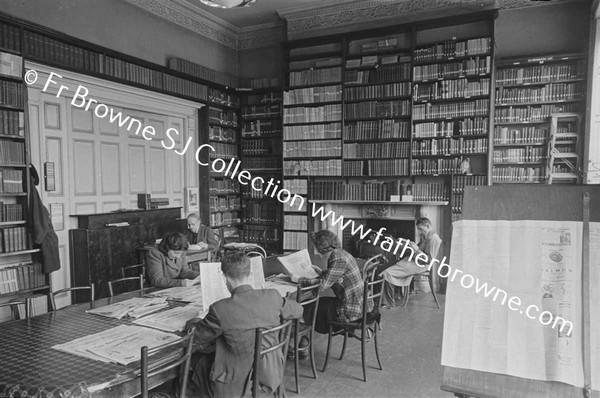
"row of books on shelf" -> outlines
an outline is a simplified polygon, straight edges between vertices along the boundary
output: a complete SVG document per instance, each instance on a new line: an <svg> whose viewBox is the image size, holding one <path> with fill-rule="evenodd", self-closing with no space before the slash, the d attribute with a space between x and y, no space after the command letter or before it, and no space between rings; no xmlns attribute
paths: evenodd
<svg viewBox="0 0 600 398"><path fill-rule="evenodd" d="M168 60L168 68L205 80L206 80L230 87L238 87L240 83L237 76L223 72L220 72L181 58L177 58L173 57Z"/></svg>
<svg viewBox="0 0 600 398"><path fill-rule="evenodd" d="M436 155L440 156L449 155L472 154L483 154L488 152L488 138L472 139L466 139L460 138L456 139L446 138L441 139L417 141L413 141L411 150L412 156L423 156Z"/></svg>
<svg viewBox="0 0 600 398"><path fill-rule="evenodd" d="M308 246L308 234L305 232L284 232L283 245L283 251L296 251L306 249Z"/></svg>
<svg viewBox="0 0 600 398"><path fill-rule="evenodd" d="M443 79L451 79L467 77L476 77L482 75L491 74L492 62L490 55L485 57L475 57L471 59L449 63L425 65L418 65L413 67L413 82Z"/></svg>
<svg viewBox="0 0 600 398"><path fill-rule="evenodd" d="M24 108L24 94L23 83L19 82L10 81L4 80L0 80L0 105L6 105L13 106L19 108Z"/></svg>
<svg viewBox="0 0 600 398"><path fill-rule="evenodd" d="M231 143L237 143L237 133L235 129L218 126L209 126L209 138L210 140L226 142Z"/></svg>
<svg viewBox="0 0 600 398"><path fill-rule="evenodd" d="M336 200L359 201L388 201L393 193L390 187L385 183L380 181L376 182L366 182L362 184L347 184L340 181L313 181L310 186L310 199L315 200Z"/></svg>
<svg viewBox="0 0 600 398"><path fill-rule="evenodd" d="M81 47L69 44L25 29L24 34L24 52L34 58L64 65L79 69L85 69L93 72L100 73L106 72L102 69L104 66L104 56L97 52L85 49Z"/></svg>
<svg viewBox="0 0 600 398"><path fill-rule="evenodd" d="M539 122L546 121L553 113L570 112L578 112L579 108L578 104L549 104L545 105L512 106L504 108L496 108L494 114L494 119L495 123L528 122Z"/></svg>
<svg viewBox="0 0 600 398"><path fill-rule="evenodd" d="M0 200L0 222L9 222L22 221L24 220L23 207L21 204L5 204Z"/></svg>
<svg viewBox="0 0 600 398"><path fill-rule="evenodd" d="M284 184L285 188L294 194L305 195L308 193L308 180L306 179L285 179Z"/></svg>
<svg viewBox="0 0 600 398"><path fill-rule="evenodd" d="M240 107L240 99L238 95L234 95L215 88L208 88L208 100L214 103L231 107Z"/></svg>
<svg viewBox="0 0 600 398"><path fill-rule="evenodd" d="M103 61L104 68L102 73L114 77L156 88L165 88L166 78L164 74L160 71L136 64L110 56L106 55L103 57L104 63ZM206 87L202 85L202 88L193 94L198 95L202 98L206 99Z"/></svg>
<svg viewBox="0 0 600 398"><path fill-rule="evenodd" d="M215 227L233 224L240 223L240 219L238 211L225 211L221 212L212 213L209 215L211 227Z"/></svg>
<svg viewBox="0 0 600 398"><path fill-rule="evenodd" d="M283 146L283 158L312 157L342 157L342 145L340 140L322 140L320 141L284 141Z"/></svg>
<svg viewBox="0 0 600 398"><path fill-rule="evenodd" d="M417 105L412 106L413 120L422 120L438 118L466 117L481 116L487 115L489 111L489 99L480 99L475 100L453 103L434 104L430 103Z"/></svg>
<svg viewBox="0 0 600 398"><path fill-rule="evenodd" d="M358 159L386 158L408 158L410 155L410 146L409 142L389 142L387 143L354 143L344 144L343 153L344 158L351 159L355 158Z"/></svg>
<svg viewBox="0 0 600 398"><path fill-rule="evenodd" d="M291 60L288 64L289 70L298 70L316 68L321 68L331 66L340 66L342 63L342 58L337 56L332 57L321 57L313 59L301 60Z"/></svg>
<svg viewBox="0 0 600 398"><path fill-rule="evenodd" d="M282 96L281 91L277 90L272 92L257 94L250 94L246 95L244 103L245 105L243 109L245 109L250 106L259 105L271 105L280 104L282 101Z"/></svg>
<svg viewBox="0 0 600 398"><path fill-rule="evenodd" d="M45 276L42 272L42 267L40 263L35 262L33 263L24 263L3 265L0 269L0 294L5 294L17 292L23 290L28 290L47 285Z"/></svg>
<svg viewBox="0 0 600 398"><path fill-rule="evenodd" d="M242 114L242 118L271 118L280 116L281 108L279 104L272 104L270 105L248 105L243 107Z"/></svg>
<svg viewBox="0 0 600 398"><path fill-rule="evenodd" d="M543 162L546 158L546 148L542 147L526 147L522 148L494 149L492 159L494 163L516 163L539 162Z"/></svg>
<svg viewBox="0 0 600 398"><path fill-rule="evenodd" d="M342 85L332 85L330 86L310 87L285 91L283 94L283 101L285 105L306 104L313 103L326 102L341 101L342 97Z"/></svg>
<svg viewBox="0 0 600 398"><path fill-rule="evenodd" d="M435 44L421 48L415 49L413 53L414 62L425 62L452 59L456 57L460 57L490 53L492 46L492 37L484 37L458 41L456 39L448 40L442 43Z"/></svg>
<svg viewBox="0 0 600 398"><path fill-rule="evenodd" d="M241 206L241 199L237 196L230 196L226 197L209 197L209 205L210 211L225 211L233 209L238 210Z"/></svg>
<svg viewBox="0 0 600 398"><path fill-rule="evenodd" d="M452 195L451 210L454 213L462 213L462 209L464 196L462 195Z"/></svg>
<svg viewBox="0 0 600 398"><path fill-rule="evenodd" d="M344 160L343 167L343 176L404 176L409 174L409 159L384 159L382 160Z"/></svg>
<svg viewBox="0 0 600 398"><path fill-rule="evenodd" d="M221 194L234 194L239 193L240 186L238 182L230 179L210 179L210 186L209 190L210 194L214 195Z"/></svg>
<svg viewBox="0 0 600 398"><path fill-rule="evenodd" d="M410 101L406 100L399 101L369 101L357 103L344 104L344 115L345 119L373 118L376 117L391 117L410 116Z"/></svg>
<svg viewBox="0 0 600 398"><path fill-rule="evenodd" d="M272 157L270 158L250 158L244 159L244 169L251 170L277 170L277 171L281 170L281 164L282 160L278 157Z"/></svg>
<svg viewBox="0 0 600 398"><path fill-rule="evenodd" d="M182 95L205 102L207 99L207 86L187 79L164 73L164 78L163 89L167 91Z"/></svg>
<svg viewBox="0 0 600 398"><path fill-rule="evenodd" d="M413 137L418 138L426 138L449 137L457 135L486 135L489 128L489 119L478 117L459 120L419 123L414 125L414 130Z"/></svg>
<svg viewBox="0 0 600 398"><path fill-rule="evenodd" d="M545 167L534 167L518 166L498 167L492 167L492 180L494 183L517 182L540 183L546 181L545 171Z"/></svg>
<svg viewBox="0 0 600 398"><path fill-rule="evenodd" d="M342 159L329 159L327 160L305 160L301 161L297 160L287 161L283 161L283 170L284 176L296 176L300 175L307 176L342 176Z"/></svg>
<svg viewBox="0 0 600 398"><path fill-rule="evenodd" d="M583 87L577 83L549 83L544 86L537 88L530 87L524 88L512 88L498 87L496 90L496 104L506 104L528 102L537 102L560 101L575 100L583 98Z"/></svg>
<svg viewBox="0 0 600 398"><path fill-rule="evenodd" d="M232 110L221 109L210 107L208 111L209 121L213 123L217 123L234 127L238 127L238 120L237 113Z"/></svg>
<svg viewBox="0 0 600 398"><path fill-rule="evenodd" d="M25 157L25 143L21 141L0 140L0 163L4 164L23 165L26 163Z"/></svg>
<svg viewBox="0 0 600 398"><path fill-rule="evenodd" d="M581 60L574 63L554 64L549 64L526 66L511 66L507 68L497 68L496 77L496 85L520 84L552 82L559 80L566 80L583 78L585 73L585 68Z"/></svg>
<svg viewBox="0 0 600 398"><path fill-rule="evenodd" d="M278 154L278 151L274 151L274 143L272 140L262 139L256 139L254 140L246 140L242 142L242 153L245 155L250 155L273 154Z"/></svg>
<svg viewBox="0 0 600 398"><path fill-rule="evenodd" d="M3 23L0 23L0 47L11 50L16 51L21 51L21 42L20 29L19 27Z"/></svg>
<svg viewBox="0 0 600 398"><path fill-rule="evenodd" d="M370 140L393 139L408 139L410 136L410 122L405 120L383 119L385 120L361 121L353 123L347 123L344 132L344 140Z"/></svg>
<svg viewBox="0 0 600 398"><path fill-rule="evenodd" d="M257 226L248 225L244 225L243 229L244 237L244 242L255 243L263 246L265 240L267 244L278 244L280 240L280 233L278 228L268 228ZM263 233L264 234L264 242L263 240Z"/></svg>
<svg viewBox="0 0 600 398"><path fill-rule="evenodd" d="M458 175L452 177L452 194L460 194L464 192L465 186L480 186L487 185L487 176L483 175Z"/></svg>
<svg viewBox="0 0 600 398"><path fill-rule="evenodd" d="M29 317L32 317L48 313L48 296L45 294L34 294L27 297L30 306L29 313ZM15 304L12 308L15 319L26 319L26 310L24 304ZM12 299L11 301L21 301L21 299Z"/></svg>
<svg viewBox="0 0 600 398"><path fill-rule="evenodd" d="M307 210L307 201L300 201L297 197L294 201L290 200L290 201L283 204L283 208L284 212L291 213L302 214L306 214ZM296 194L295 191L294 194Z"/></svg>
<svg viewBox="0 0 600 398"><path fill-rule="evenodd" d="M311 85L341 82L342 76L342 67L335 67L333 68L317 69L311 70L313 69L291 72L289 74L289 86L291 87L296 86Z"/></svg>
<svg viewBox="0 0 600 398"><path fill-rule="evenodd" d="M412 192L414 201L449 201L449 191L447 185L444 183L419 183L412 185Z"/></svg>
<svg viewBox="0 0 600 398"><path fill-rule="evenodd" d="M238 146L236 145L224 143L213 143L211 144L214 148L214 152L210 153L211 158L216 158L229 159L238 156Z"/></svg>
<svg viewBox="0 0 600 398"><path fill-rule="evenodd" d="M245 222L256 223L280 223L281 219L281 213L277 206L273 206L273 204L268 202L261 202L259 203L255 202L253 203L246 203L244 210L244 218Z"/></svg>
<svg viewBox="0 0 600 398"><path fill-rule="evenodd" d="M283 135L284 140L301 140L324 139L335 139L341 137L342 126L340 122L334 122L330 123L302 126L285 126L283 130L284 134Z"/></svg>
<svg viewBox="0 0 600 398"><path fill-rule="evenodd" d="M24 136L24 113L21 111L10 110L0 109L0 134L7 135Z"/></svg>
<svg viewBox="0 0 600 398"><path fill-rule="evenodd" d="M4 253L28 250L27 231L26 227L7 227L2 229L2 233L0 236L2 252Z"/></svg>
<svg viewBox="0 0 600 398"><path fill-rule="evenodd" d="M512 128L510 127L496 126L494 130L494 145L511 144L542 144L549 138L549 128L546 126L523 126Z"/></svg>
<svg viewBox="0 0 600 398"><path fill-rule="evenodd" d="M411 55L403 55L393 54L391 55L366 55L359 58L350 58L346 60L346 68L349 69L362 67L369 66L384 65L402 63L406 63L411 62Z"/></svg>
<svg viewBox="0 0 600 398"><path fill-rule="evenodd" d="M284 228L292 230L307 230L307 215L293 215L285 214L284 217Z"/></svg>
<svg viewBox="0 0 600 398"><path fill-rule="evenodd" d="M345 100L355 100L388 97L408 96L411 92L411 86L409 82L400 82L398 83L394 83L354 87L349 87L345 88L344 93Z"/></svg>
<svg viewBox="0 0 600 398"><path fill-rule="evenodd" d="M331 121L333 122L341 120L342 109L341 104L333 104L316 107L304 107L288 108L284 109L284 117L283 119L284 123L305 123L326 122Z"/></svg>
<svg viewBox="0 0 600 398"><path fill-rule="evenodd" d="M17 55L8 53L0 52L0 75L5 75L18 78L22 77L23 71L23 61L22 57Z"/></svg>
<svg viewBox="0 0 600 398"><path fill-rule="evenodd" d="M264 193L267 183L257 181L253 183L254 187L247 185L242 185L241 188L242 197L245 199L269 199L269 196L266 196ZM261 188L259 189L253 189L255 188ZM268 192L271 193L273 192Z"/></svg>
<svg viewBox="0 0 600 398"><path fill-rule="evenodd" d="M365 70L345 70L344 80L345 84L355 84L378 83L397 81L408 81L411 77L411 69L410 64L402 63L399 64L383 65L375 69Z"/></svg>
<svg viewBox="0 0 600 398"><path fill-rule="evenodd" d="M475 96L482 96L490 94L490 82L492 81L488 78L482 78L482 79L471 81L465 79L449 80L425 84L414 84L413 100L418 101L424 101L446 99L463 99Z"/></svg>
<svg viewBox="0 0 600 398"><path fill-rule="evenodd" d="M432 175L455 174L460 172L460 164L461 160L458 158L450 158L446 159L413 159L411 170L413 175Z"/></svg>
<svg viewBox="0 0 600 398"><path fill-rule="evenodd" d="M259 89L272 88L277 88L281 86L281 82L279 78L248 78L238 77L238 87L241 88ZM233 86L234 85L228 85Z"/></svg>
<svg viewBox="0 0 600 398"><path fill-rule="evenodd" d="M253 121L244 121L242 133L242 137L270 136L275 136L281 134L281 120L255 120Z"/></svg>
<svg viewBox="0 0 600 398"><path fill-rule="evenodd" d="M23 193L23 170L15 170L5 169L0 171L0 193Z"/></svg>
<svg viewBox="0 0 600 398"><path fill-rule="evenodd" d="M357 52L360 48L360 51L365 52L373 51L388 50L396 48L400 45L401 41L399 41L397 37L388 37L384 38L380 38L374 39L364 42L360 41L356 41L350 42L349 47L349 52Z"/></svg>

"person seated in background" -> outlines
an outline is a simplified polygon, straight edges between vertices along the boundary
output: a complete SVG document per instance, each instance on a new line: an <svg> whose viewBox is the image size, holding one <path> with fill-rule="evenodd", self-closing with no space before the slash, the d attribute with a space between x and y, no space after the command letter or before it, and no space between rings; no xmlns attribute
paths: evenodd
<svg viewBox="0 0 600 398"><path fill-rule="evenodd" d="M332 288L336 297L320 297L316 318L315 329L318 333L327 334L329 330L329 320L345 322L355 321L362 316L363 296L363 281L361 272L354 257L342 249L338 237L333 233L327 230L322 230L310 235L318 253L322 256L327 256L327 269L321 273L318 278L300 278L296 281L304 286L321 283L321 290ZM367 305L367 311L372 311L374 303L370 299ZM313 267L319 273L320 269Z"/></svg>
<svg viewBox="0 0 600 398"><path fill-rule="evenodd" d="M180 286L191 286L196 282L192 281L199 276L199 272L195 271L191 269L182 255L188 246L184 236L176 232L166 234L161 241L157 248L151 249L146 255L146 261L147 273L152 286L162 288Z"/></svg>
<svg viewBox="0 0 600 398"><path fill-rule="evenodd" d="M216 250L218 246L218 241L212 228L202 225L199 215L196 213L192 213L187 216L187 226L186 237L189 244L195 249L199 250L207 248L211 250Z"/></svg>
<svg viewBox="0 0 600 398"><path fill-rule="evenodd" d="M422 267L416 264L414 260L419 253L424 253L428 259L428 265L432 259L436 259L442 242L441 238L437 234L434 229L431 222L428 218L423 217L416 220L416 226L420 236L420 240L418 244L410 241L409 246L414 252L412 258L413 262L408 259L402 259L395 264L384 270L381 274L384 279L383 303L386 308L393 308L395 304L394 286L409 286L414 275L422 273L426 271L428 266ZM407 250L407 255L413 254Z"/></svg>
<svg viewBox="0 0 600 398"><path fill-rule="evenodd" d="M204 397L239 397L250 392L252 385L250 374L253 366L255 335L256 328L270 328L280 325L284 320L302 318L303 307L296 302L282 297L277 291L272 289L256 290L251 287L250 280L251 265L249 258L243 253L237 252L225 256L220 265L231 297L212 303L204 319L193 319L187 322L186 328L195 327L195 343L201 346L204 352L200 354L193 373L191 390L189 395ZM261 365L261 385L267 392L276 390L280 383L283 371L283 354L278 350L267 354ZM277 342L271 341L269 346Z"/></svg>

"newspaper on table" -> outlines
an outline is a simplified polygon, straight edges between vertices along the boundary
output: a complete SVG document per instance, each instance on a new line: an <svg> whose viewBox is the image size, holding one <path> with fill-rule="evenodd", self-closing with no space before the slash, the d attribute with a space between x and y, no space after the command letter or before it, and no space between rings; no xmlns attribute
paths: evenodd
<svg viewBox="0 0 600 398"><path fill-rule="evenodd" d="M299 277L311 278L316 278L319 276L316 272L312 267L312 263L307 249L304 249L286 256L278 257L278 259L281 263L291 275Z"/></svg>
<svg viewBox="0 0 600 398"><path fill-rule="evenodd" d="M186 305L188 306L177 307L169 310L154 314L135 320L133 323L169 332L181 332L185 330L185 326L188 320L195 318L204 318L208 311L203 309L201 305Z"/></svg>
<svg viewBox="0 0 600 398"><path fill-rule="evenodd" d="M295 293L297 290L297 286L298 285L289 283L276 281L266 281L264 285L264 289L274 289L278 291L282 297L286 297L287 295L291 293Z"/></svg>
<svg viewBox="0 0 600 398"><path fill-rule="evenodd" d="M169 300L182 302L197 303L202 303L202 289L201 285L194 285L196 286L184 287L174 287L161 290L149 293L147 296L152 297L163 297Z"/></svg>
<svg viewBox="0 0 600 398"><path fill-rule="evenodd" d="M113 318L120 319L127 316L128 317L137 318L159 310L168 306L166 298L162 297L156 298L134 298L86 311L89 312L87 313Z"/></svg>
<svg viewBox="0 0 600 398"><path fill-rule="evenodd" d="M66 343L53 346L50 348L71 354L103 362L115 362L124 365L140 360L140 353L141 347L146 346L152 348L180 339L177 335L139 326L127 325L122 325L101 332L76 339Z"/></svg>

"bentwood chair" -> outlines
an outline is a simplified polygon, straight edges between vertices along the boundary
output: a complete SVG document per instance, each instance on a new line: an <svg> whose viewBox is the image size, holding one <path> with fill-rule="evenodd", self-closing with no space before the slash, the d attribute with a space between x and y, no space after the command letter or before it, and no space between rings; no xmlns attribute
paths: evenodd
<svg viewBox="0 0 600 398"><path fill-rule="evenodd" d="M93 283L89 286L85 286L71 287L62 289L55 291L50 294L50 300L52 312L57 310L55 296L67 292L79 291L84 290L90 290L90 303L93 303L95 299L95 287Z"/></svg>
<svg viewBox="0 0 600 398"><path fill-rule="evenodd" d="M260 387L259 385L262 379L260 361L266 354L276 355L278 350L282 354L281 367L278 371L279 380L279 384L274 392L277 397L285 397L284 376L289 339L292 320L288 320L280 325L269 329L260 328L256 329L255 336L255 343L252 378L252 397L257 398Z"/></svg>
<svg viewBox="0 0 600 398"><path fill-rule="evenodd" d="M433 278L431 272L432 271L425 271L425 272L414 275L417 276L422 276L427 278L431 293L432 293L433 297L438 309L440 309L440 305L437 297L433 283ZM410 294L410 285L406 287L406 290L404 294L405 296L405 301L403 306L406 307L409 300ZM414 282L414 277L413 280Z"/></svg>
<svg viewBox="0 0 600 398"><path fill-rule="evenodd" d="M361 344L361 357L363 376L363 381L366 381L366 343L373 341L375 349L376 356L380 370L383 370L378 350L378 342L377 337L378 327L381 320L381 315L379 310L381 303L382 289L384 280L376 274L378 263L373 263L370 269L366 269L365 278L363 284L363 300L362 317L355 321L350 322L330 321L326 354L323 370L325 372L330 354L331 343L332 337L340 335L344 336L344 339L339 360L343 359L347 343L348 337L354 337L360 340ZM366 311L369 300L373 300L373 310L369 313ZM356 332L361 332L358 337Z"/></svg>
<svg viewBox="0 0 600 398"><path fill-rule="evenodd" d="M4 303L0 303L0 308L5 307L10 307L11 311L11 320L24 319L28 318L31 312L31 306L29 298L23 299L17 299Z"/></svg>
<svg viewBox="0 0 600 398"><path fill-rule="evenodd" d="M122 278L108 282L110 297L114 297L115 293L114 289L114 285L125 285L125 289L129 288L128 287L129 283L134 282L134 283L138 282L140 291L144 289L144 277L141 273L138 277L128 277ZM124 290L127 291L133 291L131 290Z"/></svg>
<svg viewBox="0 0 600 398"><path fill-rule="evenodd" d="M154 388L161 384L153 381L152 378L164 373L169 372L179 368L178 374L179 382L177 396L182 398L186 398L186 388L189 376L190 364L192 353L194 334L194 328L190 328L185 336L179 340L172 342L150 349L146 346L141 348L141 367L140 372L141 394L141 398L148 398L150 389Z"/></svg>
<svg viewBox="0 0 600 398"><path fill-rule="evenodd" d="M314 348L313 343L314 331L319 300L319 296L321 284L305 287L298 286L296 296L296 300L304 308L304 314L309 314L309 319L298 319L294 320L293 334L294 338L294 365L296 393L300 394L299 383L299 353L308 351L308 355L310 360L313 378L317 380L317 375L314 357ZM299 347L300 342L303 337L307 338L309 344L305 347Z"/></svg>
<svg viewBox="0 0 600 398"><path fill-rule="evenodd" d="M146 268L145 264L137 264L133 265L125 266L121 268L121 272L122 278L124 278L134 276L143 275L145 280L146 276Z"/></svg>

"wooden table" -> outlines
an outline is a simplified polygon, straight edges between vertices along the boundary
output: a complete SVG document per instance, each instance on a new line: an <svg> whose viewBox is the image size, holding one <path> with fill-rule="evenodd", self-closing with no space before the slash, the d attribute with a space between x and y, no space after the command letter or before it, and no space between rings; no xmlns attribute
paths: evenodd
<svg viewBox="0 0 600 398"><path fill-rule="evenodd" d="M55 350L50 347L121 325L131 325L133 320L123 319L119 320L85 313L90 307L89 302L70 306L54 312L27 319L0 324L0 397L9 396L45 398L61 396L80 397L121 397L132 396L140 392L140 380L132 376L133 372L139 368L139 361L126 366L113 363L105 363ZM140 291L118 295L112 299L103 299L95 301L95 307L140 296ZM176 369L172 373L160 376L150 381L150 386L156 386L176 376ZM184 304L171 302L169 306L178 306ZM146 289L146 293L157 289Z"/></svg>

